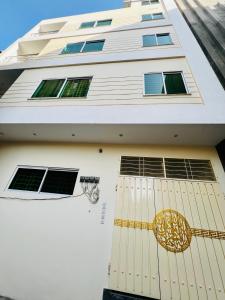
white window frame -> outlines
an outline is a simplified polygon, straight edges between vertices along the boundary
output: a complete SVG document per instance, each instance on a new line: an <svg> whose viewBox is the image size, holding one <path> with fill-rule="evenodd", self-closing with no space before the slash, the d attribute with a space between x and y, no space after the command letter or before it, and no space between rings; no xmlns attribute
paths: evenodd
<svg viewBox="0 0 225 300"><path fill-rule="evenodd" d="M41 83L43 81L60 80L64 80L64 82L61 87L57 96L58 97L33 97L32 99L32 96L28 99L33 101L41 99L57 99L62 100L66 98L67 97L60 97L61 94L68 80L69 82L69 80L90 79L92 82L93 76L92 74L92 76L76 77L57 78L52 78L42 79L39 83L32 95L34 94L34 93L37 89ZM88 97L88 95L90 88L89 89L87 95L84 97L70 97L68 98L75 99L83 99Z"/></svg>
<svg viewBox="0 0 225 300"><path fill-rule="evenodd" d="M164 96L185 95L190 95L183 73L183 71L164 71L162 72L152 72L144 73L143 76L143 96L156 96L156 97L160 96ZM161 74L162 78L163 78L163 82L165 93L159 94L146 94L145 91L145 75L149 75L147 74ZM186 93L172 94L168 94L165 82L164 74L181 74L183 82L185 87Z"/></svg>
<svg viewBox="0 0 225 300"><path fill-rule="evenodd" d="M40 195L45 195L43 194L52 195L63 196L63 195L67 196L72 196L74 193L76 182L75 183L74 187L73 192L71 195L65 194L50 193L46 192L41 192L42 187L48 171L63 171L76 173L78 174L79 173L79 169L67 168L53 167L37 166L21 165L17 165L9 181L5 190L9 191L8 192L27 193L34 193ZM14 189L9 189L9 187L11 184L17 172L20 168L29 169L45 170L45 173L40 184L38 191L33 191Z"/></svg>
<svg viewBox="0 0 225 300"><path fill-rule="evenodd" d="M142 20L140 21L144 22L153 21L158 21L164 19L165 19L164 13L163 12L159 12L157 13L152 13L146 14L142 14ZM162 14L162 18L158 19L154 19L153 16L154 15L156 14ZM145 20L143 20L143 16L146 15L152 16L151 17L151 19Z"/></svg>
<svg viewBox="0 0 225 300"><path fill-rule="evenodd" d="M81 29L87 29L99 27L111 26L112 24L112 23L113 19L103 19L103 20L90 21L84 22L81 23L79 28L79 29L83 30ZM92 23L90 22L94 22L94 26L92 27L82 28L81 25L84 23ZM105 21L109 21L110 20L111 22L111 24L109 25L98 26L98 24L97 26L98 22Z"/></svg>
<svg viewBox="0 0 225 300"><path fill-rule="evenodd" d="M171 34L169 33L158 33L154 34L147 34L142 36L142 40L144 49L146 47L151 47L162 46L173 45L173 40L172 42ZM143 38L146 36L155 36L156 40L156 45L150 46L144 46L144 40ZM171 40L171 43L169 44L163 44L165 45L158 44L158 37L156 36L161 35L165 35L168 34Z"/></svg>

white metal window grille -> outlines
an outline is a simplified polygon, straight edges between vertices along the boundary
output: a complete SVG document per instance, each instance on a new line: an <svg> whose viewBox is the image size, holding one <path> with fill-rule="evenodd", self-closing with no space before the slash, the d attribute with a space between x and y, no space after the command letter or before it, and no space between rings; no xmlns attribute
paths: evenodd
<svg viewBox="0 0 225 300"><path fill-rule="evenodd" d="M120 175L136 176L157 177L163 178L195 180L210 181L216 181L215 175L210 160L190 159L164 158L141 157L127 156L122 156L121 158Z"/></svg>
<svg viewBox="0 0 225 300"><path fill-rule="evenodd" d="M8 188L10 190L18 190L35 192L42 193L40 192L59 194L72 195L78 174L78 170L70 169L47 168L23 167L18 167Z"/></svg>

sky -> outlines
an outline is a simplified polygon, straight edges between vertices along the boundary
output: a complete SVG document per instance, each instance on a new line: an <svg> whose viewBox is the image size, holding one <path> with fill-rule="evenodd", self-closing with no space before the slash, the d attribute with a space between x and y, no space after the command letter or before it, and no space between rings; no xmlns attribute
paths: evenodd
<svg viewBox="0 0 225 300"><path fill-rule="evenodd" d="M42 20L45 19L60 17L79 14L119 8L123 6L123 0L0 0L0 50L4 50L6 48L17 39L22 36L34 26Z"/></svg>

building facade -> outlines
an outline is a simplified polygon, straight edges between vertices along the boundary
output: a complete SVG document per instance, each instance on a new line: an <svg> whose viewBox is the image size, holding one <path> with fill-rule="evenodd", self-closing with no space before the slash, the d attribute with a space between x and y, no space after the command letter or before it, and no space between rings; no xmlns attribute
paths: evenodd
<svg viewBox="0 0 225 300"><path fill-rule="evenodd" d="M215 145L221 145L225 137L225 95L224 90L178 8L174 0L124 0L124 7L119 9L47 20L41 22L7 49L0 56L0 143L1 178L0 183L0 232L1 240L0 263L0 295L20 300L58 300L159 299L225 299L225 266L224 262L225 244L225 174L222 161L223 155L218 155Z"/></svg>

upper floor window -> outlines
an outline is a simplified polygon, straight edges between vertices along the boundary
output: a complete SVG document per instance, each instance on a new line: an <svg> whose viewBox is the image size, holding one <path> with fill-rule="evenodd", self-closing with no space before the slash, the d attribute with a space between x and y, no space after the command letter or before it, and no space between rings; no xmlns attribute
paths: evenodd
<svg viewBox="0 0 225 300"><path fill-rule="evenodd" d="M13 190L19 190L37 192L53 193L58 194L72 195L74 190L75 185L78 173L78 170L49 168L41 168L19 167L16 172L8 188L8 189Z"/></svg>
<svg viewBox="0 0 225 300"><path fill-rule="evenodd" d="M69 54L76 53L91 52L95 52L102 51L103 49L104 44L105 40L99 40L97 41L91 41L75 43L67 44L65 48L63 49L61 54Z"/></svg>
<svg viewBox="0 0 225 300"><path fill-rule="evenodd" d="M185 86L184 80L182 74L182 72L164 72L162 73L152 73L146 74L144 75L145 85L145 94L148 95L154 95L173 94L187 94L187 90Z"/></svg>
<svg viewBox="0 0 225 300"><path fill-rule="evenodd" d="M158 4L159 2L159 0L145 0L143 1L142 2L142 6L153 4Z"/></svg>
<svg viewBox="0 0 225 300"><path fill-rule="evenodd" d="M75 78L59 79L43 80L38 87L32 96L32 98L67 98L86 97L88 93L89 88L91 81L91 77L86 77L88 78Z"/></svg>
<svg viewBox="0 0 225 300"><path fill-rule="evenodd" d="M88 22L84 22L80 25L80 29L90 28L102 26L107 26L111 25L112 21L112 19L104 19L106 20L92 21Z"/></svg>
<svg viewBox="0 0 225 300"><path fill-rule="evenodd" d="M143 36L143 45L144 47L159 46L164 45L168 45L172 44L172 40L169 33L161 33L163 34L159 34L147 35Z"/></svg>
<svg viewBox="0 0 225 300"><path fill-rule="evenodd" d="M142 15L142 21L146 21L155 20L163 19L164 17L163 13L161 11L160 13L146 14Z"/></svg>

